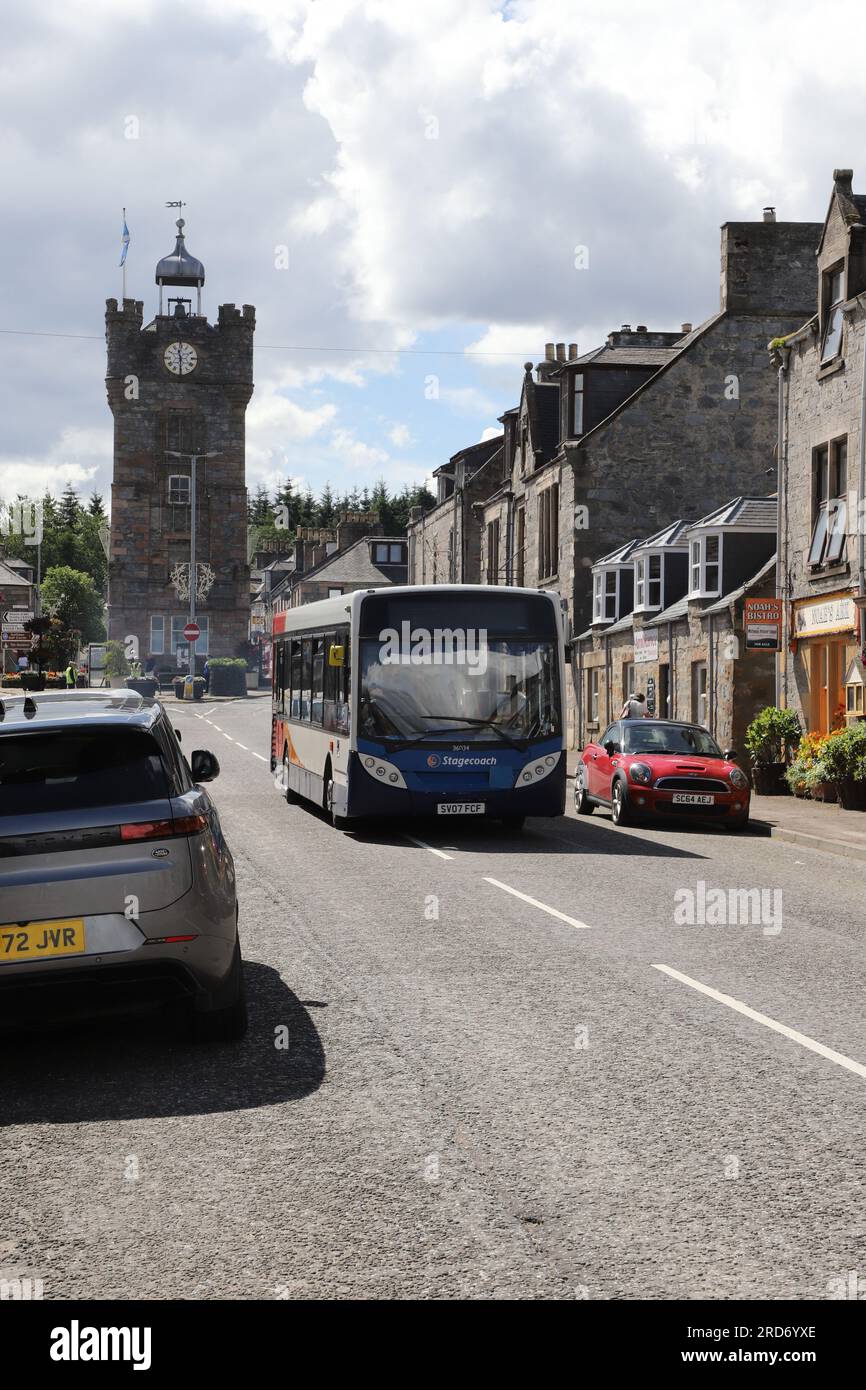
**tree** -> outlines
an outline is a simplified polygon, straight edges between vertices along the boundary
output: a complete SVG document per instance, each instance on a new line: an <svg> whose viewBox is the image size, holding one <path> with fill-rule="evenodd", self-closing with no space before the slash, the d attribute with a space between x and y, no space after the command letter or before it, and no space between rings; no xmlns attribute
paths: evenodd
<svg viewBox="0 0 866 1390"><path fill-rule="evenodd" d="M103 501L103 497L94 490L91 494L87 508L88 515L101 523L107 519Z"/></svg>
<svg viewBox="0 0 866 1390"><path fill-rule="evenodd" d="M90 575L68 566L54 566L47 571L43 579L41 590L41 600L44 611L61 622L64 628L79 635L81 643L104 640L105 634L102 598Z"/></svg>

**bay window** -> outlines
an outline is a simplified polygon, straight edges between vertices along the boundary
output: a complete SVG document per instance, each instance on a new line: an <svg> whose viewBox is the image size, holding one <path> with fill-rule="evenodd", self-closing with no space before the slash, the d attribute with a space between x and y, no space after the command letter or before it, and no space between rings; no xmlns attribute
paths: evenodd
<svg viewBox="0 0 866 1390"><path fill-rule="evenodd" d="M712 534L693 537L690 543L690 573L689 598L719 596L720 590L721 536Z"/></svg>
<svg viewBox="0 0 866 1390"><path fill-rule="evenodd" d="M593 575L593 623L610 622L615 621L618 616L618 599L619 573L616 568L595 571Z"/></svg>
<svg viewBox="0 0 866 1390"><path fill-rule="evenodd" d="M662 557L660 553L651 552L637 558L635 562L635 611L644 611L661 608L662 599Z"/></svg>

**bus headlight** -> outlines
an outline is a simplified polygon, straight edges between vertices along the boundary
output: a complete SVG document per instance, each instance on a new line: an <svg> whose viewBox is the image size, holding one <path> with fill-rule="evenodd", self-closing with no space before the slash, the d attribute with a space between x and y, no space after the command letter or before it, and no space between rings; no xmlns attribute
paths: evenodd
<svg viewBox="0 0 866 1390"><path fill-rule="evenodd" d="M515 788L538 782L551 774L560 762L561 752L555 754L543 754L531 760L518 771L515 781Z"/></svg>
<svg viewBox="0 0 866 1390"><path fill-rule="evenodd" d="M392 763L368 754L359 753L360 764L369 775L378 783L395 788L407 789L405 780L401 771Z"/></svg>

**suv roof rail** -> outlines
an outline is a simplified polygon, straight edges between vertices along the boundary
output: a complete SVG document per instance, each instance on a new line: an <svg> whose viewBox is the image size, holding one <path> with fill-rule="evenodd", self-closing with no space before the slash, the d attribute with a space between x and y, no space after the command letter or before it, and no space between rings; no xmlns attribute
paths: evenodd
<svg viewBox="0 0 866 1390"><path fill-rule="evenodd" d="M27 693L23 705L23 713L26 718L32 718L37 712L37 706L31 695Z"/></svg>

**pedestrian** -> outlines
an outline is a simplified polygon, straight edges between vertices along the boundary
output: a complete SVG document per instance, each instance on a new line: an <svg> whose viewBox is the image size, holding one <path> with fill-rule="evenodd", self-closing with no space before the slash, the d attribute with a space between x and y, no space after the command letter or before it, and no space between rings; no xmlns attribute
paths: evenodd
<svg viewBox="0 0 866 1390"><path fill-rule="evenodd" d="M619 718L639 718L648 717L645 698L643 692L630 693L623 705Z"/></svg>
<svg viewBox="0 0 866 1390"><path fill-rule="evenodd" d="M205 682L205 693L209 693L210 669L209 659L206 658L203 669L203 674Z"/></svg>
<svg viewBox="0 0 866 1390"><path fill-rule="evenodd" d="M75 689L77 681L77 674L76 667L71 659L65 671L66 689Z"/></svg>
<svg viewBox="0 0 866 1390"><path fill-rule="evenodd" d="M19 653L17 660L17 667L19 672L22 672L28 669L29 665L29 657L24 653Z"/></svg>

